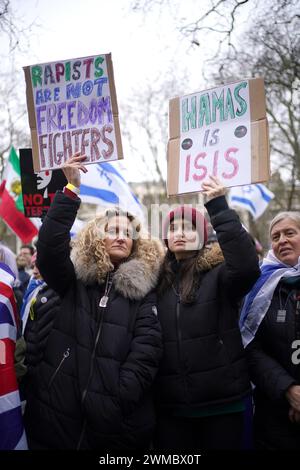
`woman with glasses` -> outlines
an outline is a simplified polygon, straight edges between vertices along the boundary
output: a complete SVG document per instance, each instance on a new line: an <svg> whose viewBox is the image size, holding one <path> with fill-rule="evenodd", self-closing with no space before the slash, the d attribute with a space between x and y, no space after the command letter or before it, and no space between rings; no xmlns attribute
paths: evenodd
<svg viewBox="0 0 300 470"><path fill-rule="evenodd" d="M250 369L251 379L255 385L254 396L255 405L254 422L254 441L257 449L266 450L299 450L300 446L300 257L300 214L293 212L281 212L274 217L270 225L270 232L271 248L264 259L261 268L261 276L248 295L244 304L241 316L241 329Z"/></svg>

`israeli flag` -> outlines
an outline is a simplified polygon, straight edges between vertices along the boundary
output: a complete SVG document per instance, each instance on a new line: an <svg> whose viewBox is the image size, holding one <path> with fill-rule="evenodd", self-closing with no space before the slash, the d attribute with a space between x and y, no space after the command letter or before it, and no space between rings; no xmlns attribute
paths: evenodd
<svg viewBox="0 0 300 470"><path fill-rule="evenodd" d="M270 201L274 198L274 194L265 186L262 184L254 184L250 185L246 185L238 187L231 188L229 192L228 199L229 206L234 207L241 208L249 211L255 220L261 216L267 207Z"/></svg>
<svg viewBox="0 0 300 470"><path fill-rule="evenodd" d="M142 221L144 220L144 214L140 203L123 177L112 164L105 162L105 163L89 165L87 166L88 172L81 175L80 198L82 202L96 204L103 206L117 206L124 210L125 210L136 216Z"/></svg>
<svg viewBox="0 0 300 470"><path fill-rule="evenodd" d="M84 225L84 221L77 218L76 218L74 223L70 231L70 234L71 238L75 236L81 229ZM39 230L42 224L41 219L37 217L33 218L30 218L30 219L36 227Z"/></svg>

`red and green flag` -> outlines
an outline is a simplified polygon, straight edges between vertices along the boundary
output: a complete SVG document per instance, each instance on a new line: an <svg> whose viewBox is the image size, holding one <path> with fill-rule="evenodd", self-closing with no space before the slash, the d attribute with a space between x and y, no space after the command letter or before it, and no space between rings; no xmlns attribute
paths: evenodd
<svg viewBox="0 0 300 470"><path fill-rule="evenodd" d="M20 168L20 163L19 158L14 148L12 146L9 156L0 187L0 216L16 235L21 239L23 243L30 243L35 236L37 235L38 231L37 227L34 225L30 219L25 217L22 195Z"/></svg>

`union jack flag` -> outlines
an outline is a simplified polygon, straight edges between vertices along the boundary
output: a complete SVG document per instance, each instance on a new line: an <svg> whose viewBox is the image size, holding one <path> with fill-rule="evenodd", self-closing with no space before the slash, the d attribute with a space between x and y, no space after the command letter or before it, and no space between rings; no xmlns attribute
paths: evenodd
<svg viewBox="0 0 300 470"><path fill-rule="evenodd" d="M15 276L7 265L0 263L0 450L27 450L27 442L22 420L21 404L14 364L14 357L19 321L15 299L13 291L13 285L15 280Z"/></svg>

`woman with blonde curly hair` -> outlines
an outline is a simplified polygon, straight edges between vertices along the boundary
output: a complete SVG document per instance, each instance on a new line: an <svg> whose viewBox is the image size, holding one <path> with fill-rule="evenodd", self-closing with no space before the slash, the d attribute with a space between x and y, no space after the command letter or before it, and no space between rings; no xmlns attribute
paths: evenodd
<svg viewBox="0 0 300 470"><path fill-rule="evenodd" d="M152 398L152 384L157 371L162 351L161 331L156 313L156 296L153 290L156 284L163 251L160 243L142 238L140 225L133 215L117 210L109 210L92 220L78 235L70 252L70 230L80 204L78 196L80 183L80 171L86 172L83 155L75 154L63 168L69 182L62 192L57 193L40 230L37 246L37 263L44 279L61 297L61 308L54 321L43 357L30 384L27 397L26 424L30 448L38 449L96 449L100 451L140 451L149 447L155 423L155 417Z"/></svg>

